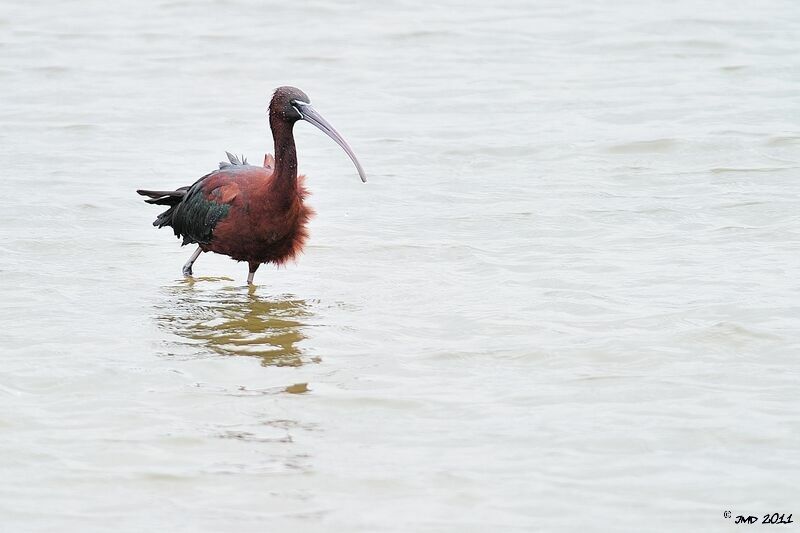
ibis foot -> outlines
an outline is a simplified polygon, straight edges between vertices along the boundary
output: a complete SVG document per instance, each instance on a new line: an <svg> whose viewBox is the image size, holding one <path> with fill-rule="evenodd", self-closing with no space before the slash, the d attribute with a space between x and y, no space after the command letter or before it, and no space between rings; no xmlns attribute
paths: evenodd
<svg viewBox="0 0 800 533"><path fill-rule="evenodd" d="M192 268L193 264L197 259L202 252L202 250L198 245L198 247L186 263L182 266L182 272L185 277L189 277L192 276L193 272Z"/></svg>
<svg viewBox="0 0 800 533"><path fill-rule="evenodd" d="M254 262L249 262L249 272L247 280L248 285L253 285L253 281L256 270L260 267L260 263Z"/></svg>

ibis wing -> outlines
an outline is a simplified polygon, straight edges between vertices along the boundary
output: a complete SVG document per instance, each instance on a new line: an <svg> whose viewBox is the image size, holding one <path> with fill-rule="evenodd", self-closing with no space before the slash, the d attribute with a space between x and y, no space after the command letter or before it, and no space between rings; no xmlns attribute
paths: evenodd
<svg viewBox="0 0 800 533"><path fill-rule="evenodd" d="M220 169L203 176L190 186L182 187L173 191L155 190L137 190L138 193L149 198L146 202L161 205L166 205L170 207L158 216L154 222L154 226L161 227L168 226L172 227L176 235L183 238L183 244L194 243L206 244L210 242L216 225L227 216L240 191L239 180L246 179L249 172L256 168L247 164L247 160L226 152L229 162L223 162L219 164Z"/></svg>
<svg viewBox="0 0 800 533"><path fill-rule="evenodd" d="M208 244L213 236L213 231L217 224L228 215L232 204L239 192L239 186L225 170L214 172L200 179L190 188L181 202L176 206L171 225L176 235L183 238L183 244L195 243Z"/></svg>

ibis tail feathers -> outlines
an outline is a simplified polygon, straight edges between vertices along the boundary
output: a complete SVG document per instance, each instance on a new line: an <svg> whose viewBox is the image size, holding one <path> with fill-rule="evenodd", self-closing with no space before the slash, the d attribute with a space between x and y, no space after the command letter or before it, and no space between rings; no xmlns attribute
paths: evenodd
<svg viewBox="0 0 800 533"><path fill-rule="evenodd" d="M185 197L189 189L189 186L172 191L136 190L139 195L150 197L144 202L152 204L169 206L169 209L160 214L153 223L154 226L161 227L172 224L172 217L176 207Z"/></svg>

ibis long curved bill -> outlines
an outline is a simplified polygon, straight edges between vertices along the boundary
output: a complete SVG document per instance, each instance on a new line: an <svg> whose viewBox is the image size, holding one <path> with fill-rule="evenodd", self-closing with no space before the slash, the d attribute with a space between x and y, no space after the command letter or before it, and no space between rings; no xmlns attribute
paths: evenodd
<svg viewBox="0 0 800 533"><path fill-rule="evenodd" d="M311 104L300 101L294 101L293 105L301 115L302 119L312 124L328 135L332 139L346 152L354 164L363 183L367 181L365 172L362 167L350 146L331 124L321 116Z"/></svg>

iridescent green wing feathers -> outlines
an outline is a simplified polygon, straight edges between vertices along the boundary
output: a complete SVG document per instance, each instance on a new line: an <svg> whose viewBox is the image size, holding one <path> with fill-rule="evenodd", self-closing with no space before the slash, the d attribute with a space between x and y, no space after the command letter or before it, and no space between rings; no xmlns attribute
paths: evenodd
<svg viewBox="0 0 800 533"><path fill-rule="evenodd" d="M182 187L173 191L160 191L140 190L136 192L150 198L145 202L171 206L156 218L153 225L159 227L169 226L173 228L175 235L183 239L182 245L192 243L209 244L213 236L215 226L228 215L233 201L238 193L238 186L234 180L234 176L228 172L247 165L246 158L240 159L226 151L230 162L220 162L220 169L200 178L192 186Z"/></svg>
<svg viewBox="0 0 800 533"><path fill-rule="evenodd" d="M175 235L183 238L183 245L191 243L209 244L213 236L213 231L218 222L227 216L230 209L229 203L220 203L207 197L205 192L206 178L191 187L181 203L176 206L171 222Z"/></svg>

